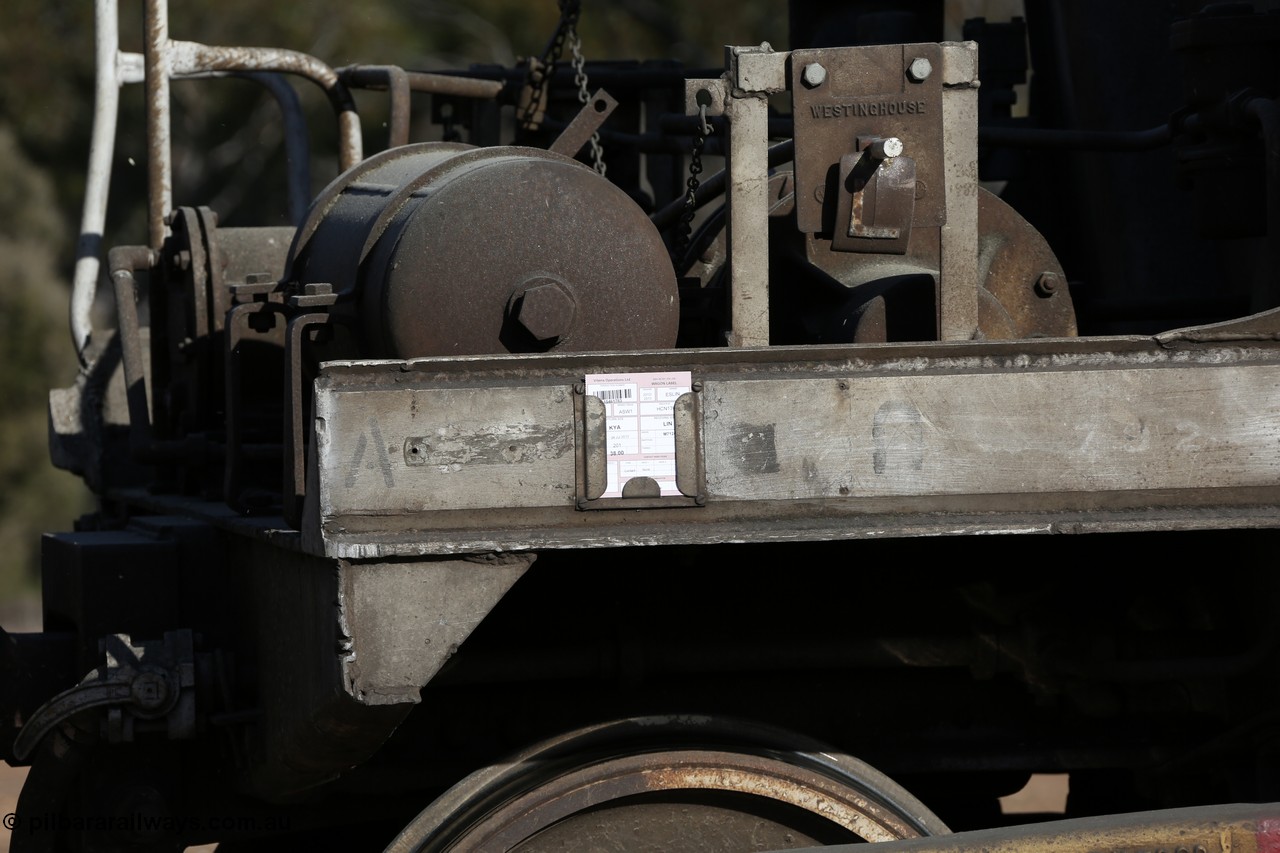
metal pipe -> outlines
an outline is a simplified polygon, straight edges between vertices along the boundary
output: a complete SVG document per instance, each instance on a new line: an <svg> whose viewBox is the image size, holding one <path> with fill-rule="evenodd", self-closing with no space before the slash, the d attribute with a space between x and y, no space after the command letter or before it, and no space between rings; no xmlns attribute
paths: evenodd
<svg viewBox="0 0 1280 853"><path fill-rule="evenodd" d="M339 69L339 76L347 85L357 88L390 91L390 108L388 148L408 144L411 106L409 76L401 67L388 65L364 65Z"/></svg>
<svg viewBox="0 0 1280 853"><path fill-rule="evenodd" d="M157 250L161 248L167 231L166 220L170 212L172 180L170 91L171 62L168 34L167 0L146 0L144 57L146 102L146 130L148 149L148 237L150 247Z"/></svg>
<svg viewBox="0 0 1280 853"><path fill-rule="evenodd" d="M361 130L354 102L348 89L334 69L316 58L296 51L272 48L210 46L194 42L173 40L168 42L172 72L185 75L216 71L237 72L273 72L294 74L311 80L324 90L337 114L339 129L339 167L345 171L363 159Z"/></svg>
<svg viewBox="0 0 1280 853"><path fill-rule="evenodd" d="M290 222L296 227L301 224L311 202L310 171L310 146L305 119L297 93L281 74L266 72L249 72L242 75L267 89L280 107L283 122Z"/></svg>
<svg viewBox="0 0 1280 853"><path fill-rule="evenodd" d="M92 309L96 296L114 145L118 114L120 80L117 0L97 0L95 7L95 100L87 180L80 227L69 312L70 332L81 368L87 372L91 367L87 351L92 343Z"/></svg>
<svg viewBox="0 0 1280 853"><path fill-rule="evenodd" d="M496 98L504 88L504 83L498 81L421 72L407 72L409 88L416 92L482 99Z"/></svg>

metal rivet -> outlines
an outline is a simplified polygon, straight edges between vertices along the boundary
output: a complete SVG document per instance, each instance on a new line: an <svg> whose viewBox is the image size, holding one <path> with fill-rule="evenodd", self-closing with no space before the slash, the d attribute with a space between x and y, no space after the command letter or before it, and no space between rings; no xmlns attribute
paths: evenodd
<svg viewBox="0 0 1280 853"><path fill-rule="evenodd" d="M904 146L900 138L896 137L872 139L866 149L869 154L873 159L881 161L902 155L904 151Z"/></svg>

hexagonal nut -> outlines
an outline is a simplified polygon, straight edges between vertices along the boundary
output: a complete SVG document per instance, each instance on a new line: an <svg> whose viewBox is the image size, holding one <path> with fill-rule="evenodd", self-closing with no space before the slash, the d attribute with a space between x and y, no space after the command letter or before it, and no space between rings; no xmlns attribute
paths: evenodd
<svg viewBox="0 0 1280 853"><path fill-rule="evenodd" d="M931 74L933 69L929 59L922 57L916 57L909 65L907 71L907 75L912 82L920 83L927 79Z"/></svg>
<svg viewBox="0 0 1280 853"><path fill-rule="evenodd" d="M802 81L807 87L812 88L819 86L825 81L827 74L826 69L819 63L814 62L805 66L802 72Z"/></svg>
<svg viewBox="0 0 1280 853"><path fill-rule="evenodd" d="M1035 293L1042 298L1052 297L1063 284L1062 276L1053 271L1044 271L1037 279L1033 286Z"/></svg>
<svg viewBox="0 0 1280 853"><path fill-rule="evenodd" d="M524 328L538 340L546 340L565 336L572 328L576 312L576 300L565 285L552 279L538 279L517 295L518 303L516 318Z"/></svg>

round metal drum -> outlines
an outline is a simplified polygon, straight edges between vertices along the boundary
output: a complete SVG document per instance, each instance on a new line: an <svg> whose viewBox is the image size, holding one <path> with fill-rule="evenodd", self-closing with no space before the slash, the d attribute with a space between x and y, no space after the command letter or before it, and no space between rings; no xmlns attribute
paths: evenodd
<svg viewBox="0 0 1280 853"><path fill-rule="evenodd" d="M358 304L367 355L400 358L512 352L628 350L672 347L676 339L679 305L673 268L659 234L642 210L621 190L579 162L538 148L439 148L429 144L344 186L311 237L306 263L294 265L303 281L341 282L342 258L358 258ZM332 239L344 245L320 245Z"/></svg>

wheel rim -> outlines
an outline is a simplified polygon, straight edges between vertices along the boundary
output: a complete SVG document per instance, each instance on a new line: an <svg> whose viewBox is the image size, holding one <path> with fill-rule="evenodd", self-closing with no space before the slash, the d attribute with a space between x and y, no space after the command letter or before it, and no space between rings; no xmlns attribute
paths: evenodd
<svg viewBox="0 0 1280 853"><path fill-rule="evenodd" d="M541 853L545 850L765 850L859 841L873 842L946 833L947 827L913 796L865 763L789 732L752 724L701 717L665 717L622 720L573 732L540 744L502 765L482 769L465 778L420 813L388 847L388 853L491 851Z"/></svg>

